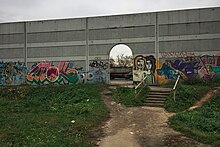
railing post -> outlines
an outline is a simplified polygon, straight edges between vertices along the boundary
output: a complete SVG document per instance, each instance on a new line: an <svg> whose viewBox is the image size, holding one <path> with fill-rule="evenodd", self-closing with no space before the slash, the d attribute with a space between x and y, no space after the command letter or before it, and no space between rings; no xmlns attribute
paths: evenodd
<svg viewBox="0 0 220 147"><path fill-rule="evenodd" d="M175 99L176 92L176 88L180 78L180 75L178 75L177 79L173 88L174 92L174 97L173 95L174 101L175 103L176 101L176 97Z"/></svg>

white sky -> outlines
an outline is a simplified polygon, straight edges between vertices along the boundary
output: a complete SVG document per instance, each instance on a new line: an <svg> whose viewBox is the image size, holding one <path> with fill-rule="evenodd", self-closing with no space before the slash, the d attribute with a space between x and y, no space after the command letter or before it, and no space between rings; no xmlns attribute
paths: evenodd
<svg viewBox="0 0 220 147"><path fill-rule="evenodd" d="M120 44L115 46L111 49L110 53L110 57L113 57L111 58L116 59L117 55L121 55L124 54L126 56L132 56L133 54L132 55L132 50L127 46L123 44Z"/></svg>
<svg viewBox="0 0 220 147"><path fill-rule="evenodd" d="M192 8L215 7L220 6L220 0L0 0L0 22L8 22L34 20L50 19L59 18L68 18L96 16L109 15L124 14L133 13L148 12L166 10L188 9Z"/></svg>

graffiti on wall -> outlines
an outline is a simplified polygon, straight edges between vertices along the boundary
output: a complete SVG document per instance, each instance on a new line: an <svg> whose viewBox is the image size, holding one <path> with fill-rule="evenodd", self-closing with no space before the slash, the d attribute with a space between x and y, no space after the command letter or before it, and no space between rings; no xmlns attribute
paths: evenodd
<svg viewBox="0 0 220 147"><path fill-rule="evenodd" d="M27 69L24 63L18 62L2 62L4 61L0 62L0 85L16 85L20 84L25 83L25 77Z"/></svg>
<svg viewBox="0 0 220 147"><path fill-rule="evenodd" d="M90 61L89 67L90 66L92 68L101 69L99 70L104 70L108 69L109 62L104 60L100 60L102 59L96 57L94 60Z"/></svg>
<svg viewBox="0 0 220 147"><path fill-rule="evenodd" d="M183 60L179 59L176 59L172 61L170 60L166 60L163 64L161 68L157 70L157 73L160 75L164 75L166 79L176 79L180 74L180 76L182 79L186 79L193 76L196 72L197 66L197 62L191 61L190 62L188 61Z"/></svg>
<svg viewBox="0 0 220 147"><path fill-rule="evenodd" d="M93 61L90 63L97 63L95 64L91 64L92 68L91 70L87 72L81 68L76 69L71 62L59 62L57 66L53 65L53 62L49 61L41 61L40 63L36 63L32 65L31 69L27 76L27 81L30 83L39 84L37 85L46 84L66 84L87 83L102 83L106 82L107 76L107 72L103 69L108 68L107 63L103 62L97 62Z"/></svg>
<svg viewBox="0 0 220 147"><path fill-rule="evenodd" d="M107 60L103 60L100 58L96 57L95 59L90 61L89 68L90 66L90 70L87 74L87 82L90 83L103 83L107 82L108 69L109 65L109 61Z"/></svg>
<svg viewBox="0 0 220 147"><path fill-rule="evenodd" d="M191 57L195 57L195 54L192 52L163 52L165 53L161 53L162 58L182 58Z"/></svg>
<svg viewBox="0 0 220 147"><path fill-rule="evenodd" d="M207 80L216 79L218 77L220 77L220 56L212 56L204 55L199 58L199 63L198 74L200 78Z"/></svg>
<svg viewBox="0 0 220 147"><path fill-rule="evenodd" d="M41 85L42 84L65 84L88 83L106 83L108 79L108 66L109 64L107 60L103 60L96 58L90 62L89 67L90 67L89 71L86 71L81 68L80 69L73 66L73 63L69 62L60 62L56 65L53 65L53 62L48 61L44 61L37 63L33 64L30 70L27 75L27 70L26 66L22 63L18 62L0 62L0 85L18 85L24 83L27 81L32 84L33 83ZM187 79L191 77L199 77L205 80L214 80L220 77L220 56L212 56L208 55L198 56L192 56L181 58L171 58L167 59L161 63L162 60L158 61L152 55L148 56L139 55L134 58L133 79L134 82L139 82L146 77L146 83L151 84L155 84L155 77L157 76L158 81L162 80L175 79L180 75L181 79ZM160 65L156 68L156 62L160 62L157 65Z"/></svg>
<svg viewBox="0 0 220 147"><path fill-rule="evenodd" d="M139 55L135 57L134 60L133 78L134 83L135 82L139 82L145 78L146 76L146 83L149 84L154 84L155 82L155 78L154 74L156 67L156 58L155 60L154 56L150 55L151 56L145 56L145 57L141 55Z"/></svg>
<svg viewBox="0 0 220 147"><path fill-rule="evenodd" d="M166 80L167 79L176 79L180 74L180 76L182 79L186 79L197 76L205 80L211 80L211 79L219 77L220 71L220 56L214 56L202 55L204 56L196 57L191 57L193 56L182 58L176 58L172 60L165 60L165 62L163 63L161 68L157 69L157 74L160 76L164 76Z"/></svg>
<svg viewBox="0 0 220 147"><path fill-rule="evenodd" d="M78 71L71 66L73 65L67 62L59 62L58 66L54 66L51 61L43 61L39 63L34 65L33 65L31 70L28 74L27 77L27 81L31 83L42 84L48 84L52 83L63 84L73 84L77 83L79 79L78 76Z"/></svg>
<svg viewBox="0 0 220 147"><path fill-rule="evenodd" d="M92 70L88 72L84 71L79 71L80 79L80 83L87 83L85 82L90 83L105 83L107 78L107 74L106 71L96 70Z"/></svg>

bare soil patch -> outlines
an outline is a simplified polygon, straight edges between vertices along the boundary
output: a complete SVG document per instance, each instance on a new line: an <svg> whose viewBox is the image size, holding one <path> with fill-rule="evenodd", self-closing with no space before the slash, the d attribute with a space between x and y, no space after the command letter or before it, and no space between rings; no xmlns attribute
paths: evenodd
<svg viewBox="0 0 220 147"><path fill-rule="evenodd" d="M114 102L109 94L110 92L106 89L102 94L103 99L110 111L110 118L103 127L104 135L97 144L102 147L158 147L163 146L180 147L207 147L208 145L203 144L191 139L184 136L180 133L175 131L169 127L168 122L168 118L175 114L166 112L163 108L151 107L125 107L124 105L118 104Z"/></svg>
<svg viewBox="0 0 220 147"><path fill-rule="evenodd" d="M208 100L212 97L219 92L220 92L220 87L217 87L207 93L206 95L201 98L201 100L196 102L193 106L189 108L189 110L196 109L194 108L200 107Z"/></svg>

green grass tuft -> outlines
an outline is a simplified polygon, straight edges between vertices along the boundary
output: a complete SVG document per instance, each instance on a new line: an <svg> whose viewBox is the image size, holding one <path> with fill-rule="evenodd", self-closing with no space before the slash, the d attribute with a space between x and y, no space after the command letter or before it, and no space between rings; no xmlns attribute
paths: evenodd
<svg viewBox="0 0 220 147"><path fill-rule="evenodd" d="M113 96L112 96L113 98L116 102L121 103L127 106L139 106L143 105L144 101L146 100L146 96L147 96L150 90L148 87L143 88L142 90L138 89L136 91L138 93L140 90L140 93L138 94L136 94L135 95L135 90L131 88L123 87L118 87L114 90L113 91Z"/></svg>

